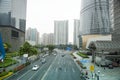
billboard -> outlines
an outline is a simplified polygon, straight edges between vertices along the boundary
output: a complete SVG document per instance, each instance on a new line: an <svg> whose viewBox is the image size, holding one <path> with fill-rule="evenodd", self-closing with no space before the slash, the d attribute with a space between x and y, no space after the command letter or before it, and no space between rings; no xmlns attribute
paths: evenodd
<svg viewBox="0 0 120 80"><path fill-rule="evenodd" d="M3 61L5 57L5 51L2 40L1 33L0 36L0 61Z"/></svg>

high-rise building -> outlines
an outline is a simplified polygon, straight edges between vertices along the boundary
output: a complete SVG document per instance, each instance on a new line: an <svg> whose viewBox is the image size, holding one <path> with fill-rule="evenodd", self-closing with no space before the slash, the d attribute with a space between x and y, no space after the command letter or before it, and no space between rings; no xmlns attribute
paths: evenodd
<svg viewBox="0 0 120 80"><path fill-rule="evenodd" d="M48 35L48 42L50 45L54 45L54 35L55 34L51 33L49 34Z"/></svg>
<svg viewBox="0 0 120 80"><path fill-rule="evenodd" d="M82 7L81 5L80 19L81 17L80 21L80 25L82 29L82 33L83 35L96 34L110 34L111 27L110 24L109 8L109 0L89 0L85 1L87 0L82 0L81 3Z"/></svg>
<svg viewBox="0 0 120 80"><path fill-rule="evenodd" d="M27 0L0 0L0 32L2 36L3 40L4 43L8 43L12 46L11 51L18 50L20 46L24 43L25 39L25 34L26 18L26 12Z"/></svg>
<svg viewBox="0 0 120 80"><path fill-rule="evenodd" d="M57 45L64 44L64 45L68 44L68 21L66 20L62 20L64 21L54 21L54 27L55 41L55 45Z"/></svg>
<svg viewBox="0 0 120 80"><path fill-rule="evenodd" d="M104 36L105 35L110 35L111 33L111 27L110 20L109 5L109 0L83 0L81 1L81 5L80 20L80 31L82 31L83 47L86 47L86 43L88 42L85 42L89 39L90 38L100 36L99 35L103 36L102 35ZM87 36L88 36L90 37L88 38ZM85 39L86 39L87 39L86 41Z"/></svg>
<svg viewBox="0 0 120 80"><path fill-rule="evenodd" d="M54 45L54 34L52 33L46 34L48 33L44 33L42 36L41 44L44 45Z"/></svg>
<svg viewBox="0 0 120 80"><path fill-rule="evenodd" d="M111 7L110 5L111 18L111 22L113 30L112 35L112 40L115 41L120 41L120 0L110 0L110 3Z"/></svg>
<svg viewBox="0 0 120 80"><path fill-rule="evenodd" d="M26 31L26 35L25 40L27 41L32 45L38 45L39 43L39 33L36 28L28 28Z"/></svg>
<svg viewBox="0 0 120 80"><path fill-rule="evenodd" d="M79 31L80 27L80 20L76 20L75 18L74 23L74 35L73 42L74 40L74 45L77 45L78 49L79 47L79 42L80 30Z"/></svg>

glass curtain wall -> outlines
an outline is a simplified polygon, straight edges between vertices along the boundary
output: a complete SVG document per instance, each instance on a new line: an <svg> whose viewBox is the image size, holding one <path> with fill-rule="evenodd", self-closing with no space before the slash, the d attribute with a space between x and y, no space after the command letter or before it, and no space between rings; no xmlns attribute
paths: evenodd
<svg viewBox="0 0 120 80"><path fill-rule="evenodd" d="M81 9L80 18L81 18L80 22L80 26L82 31L82 35L97 34L110 34L111 28L110 23L109 8L109 0L81 0Z"/></svg>

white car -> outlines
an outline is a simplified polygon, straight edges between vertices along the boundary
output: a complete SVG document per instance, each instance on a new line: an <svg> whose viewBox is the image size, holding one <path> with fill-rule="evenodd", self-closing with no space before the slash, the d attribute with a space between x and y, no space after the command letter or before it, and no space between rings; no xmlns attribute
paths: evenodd
<svg viewBox="0 0 120 80"><path fill-rule="evenodd" d="M55 53L54 55L56 55Z"/></svg>
<svg viewBox="0 0 120 80"><path fill-rule="evenodd" d="M32 69L32 70L36 71L34 70L38 70L39 66L38 65L34 65Z"/></svg>

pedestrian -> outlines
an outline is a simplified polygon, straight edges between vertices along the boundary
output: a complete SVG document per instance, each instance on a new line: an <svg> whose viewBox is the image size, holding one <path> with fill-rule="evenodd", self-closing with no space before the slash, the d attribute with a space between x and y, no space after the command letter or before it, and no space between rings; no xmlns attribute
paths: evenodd
<svg viewBox="0 0 120 80"><path fill-rule="evenodd" d="M99 76L97 74L97 80L99 80Z"/></svg>
<svg viewBox="0 0 120 80"><path fill-rule="evenodd" d="M104 69L105 71L105 67L104 65Z"/></svg>
<svg viewBox="0 0 120 80"><path fill-rule="evenodd" d="M88 72L86 70L86 75L88 75Z"/></svg>

